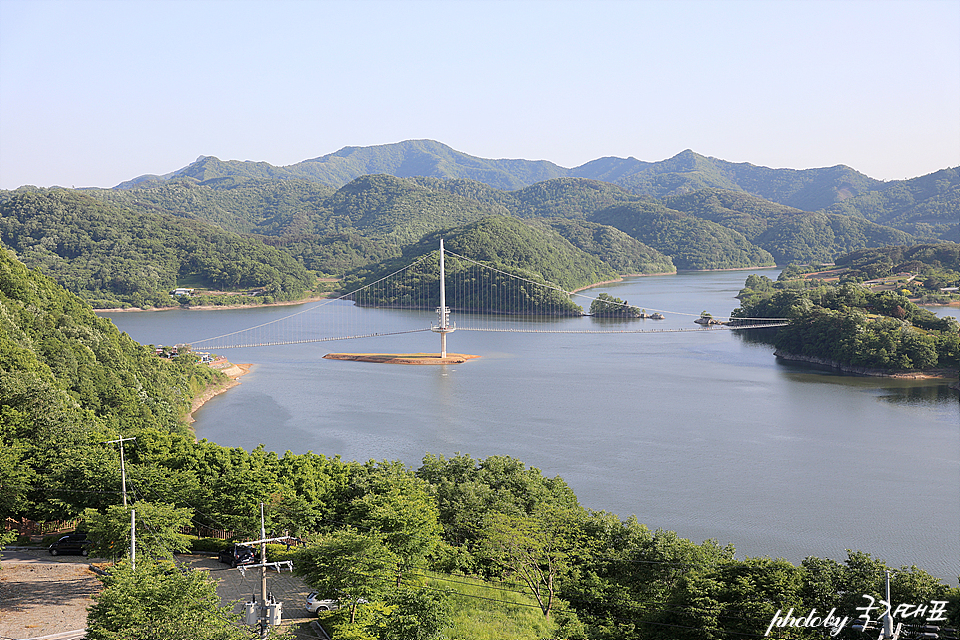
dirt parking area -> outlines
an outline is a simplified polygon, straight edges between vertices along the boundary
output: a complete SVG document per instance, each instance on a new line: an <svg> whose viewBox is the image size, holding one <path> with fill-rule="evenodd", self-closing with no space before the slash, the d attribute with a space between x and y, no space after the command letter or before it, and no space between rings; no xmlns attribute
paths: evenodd
<svg viewBox="0 0 960 640"><path fill-rule="evenodd" d="M35 638L84 629L86 624L87 608L93 602L92 596L99 591L101 584L83 558L48 561L46 551L30 552L31 556L36 555L36 559L22 562L3 562L0 568L0 638Z"/></svg>
<svg viewBox="0 0 960 640"><path fill-rule="evenodd" d="M79 556L60 556L54 559L45 550L17 552L15 560L9 560L6 552L0 570L0 640L39 638L86 628L87 607L93 603L93 596L101 589L101 583L89 566L90 559ZM208 571L218 583L218 593L224 605L234 605L233 610L240 613L243 602L260 593L260 570L239 571L219 562L214 557L182 555L179 559L195 569ZM295 630L297 638L317 637L310 624L316 618L304 609L305 599L310 590L299 578L293 577L289 571L278 572L268 571L268 590L283 603L282 628Z"/></svg>

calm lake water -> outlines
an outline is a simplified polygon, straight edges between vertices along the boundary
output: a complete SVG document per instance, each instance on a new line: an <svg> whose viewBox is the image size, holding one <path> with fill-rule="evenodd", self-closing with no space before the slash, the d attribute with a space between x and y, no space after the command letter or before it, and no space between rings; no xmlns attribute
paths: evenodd
<svg viewBox="0 0 960 640"><path fill-rule="evenodd" d="M438 352L438 336L428 333L300 345L221 350L231 361L256 365L239 386L212 400L197 413L196 434L223 445L337 455L349 460L400 460L416 468L425 454L510 455L568 482L585 507L636 517L651 528L669 529L698 542L708 538L735 545L739 556L773 556L796 562L809 555L845 559L845 549L863 550L896 566L914 564L955 585L960 571L960 405L957 394L939 381L909 381L853 376L776 360L770 347L730 331L692 331L680 333L608 334L538 334L459 331L449 336L449 351L483 356L457 366L396 366L322 360L327 352ZM696 328L690 316L706 309L719 316L730 314L748 272L736 271L636 278L583 293L606 292L649 310L665 310L666 321L632 320L630 328ZM280 318L298 307L108 314L119 327L141 343L168 344L194 341ZM403 329L424 325L423 314L364 308L364 321ZM549 328L597 328L599 320L580 318L550 322ZM759 270L774 279L777 271ZM958 315L955 308L937 313Z"/></svg>

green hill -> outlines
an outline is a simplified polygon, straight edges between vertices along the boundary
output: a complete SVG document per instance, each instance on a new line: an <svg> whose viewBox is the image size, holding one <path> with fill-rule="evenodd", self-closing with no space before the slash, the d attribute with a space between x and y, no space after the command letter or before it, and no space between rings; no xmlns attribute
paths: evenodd
<svg viewBox="0 0 960 640"><path fill-rule="evenodd" d="M956 232L960 218L960 171L956 168L950 168L917 178L886 183L880 188L837 203L826 209L828 213L862 217L873 222L906 231L919 237L932 239L939 238L946 239L946 233Z"/></svg>
<svg viewBox="0 0 960 640"><path fill-rule="evenodd" d="M148 182L165 180L185 176L203 180L228 176L236 176L248 178L293 179L299 178L338 187L364 175L384 173L400 177L424 176L442 178L459 178L475 180L500 189L513 189L567 174L565 169L547 161L506 160L490 160L467 155L438 142L430 140L409 140L400 143L363 147L346 147L336 152L284 167L277 167L261 162L222 161L213 157L202 157L187 167L165 176L145 176L120 184L117 188L129 188Z"/></svg>
<svg viewBox="0 0 960 640"><path fill-rule="evenodd" d="M116 503L120 474L116 450L102 445L120 433L126 436L152 434L153 440L177 435L193 443L184 418L193 400L208 384L223 380L221 374L186 357L166 361L121 332L108 320L97 317L90 306L46 277L28 269L9 250L0 250L0 516L64 519L79 513L85 507Z"/></svg>
<svg viewBox="0 0 960 640"><path fill-rule="evenodd" d="M137 212L103 202L81 192L59 189L20 192L0 205L0 243L15 250L21 260L31 268L39 268L70 290L100 308L123 306L170 306L176 303L169 294L176 286L255 290L263 301L299 299L313 286L314 278L302 265L288 255L253 238L232 233L202 222L142 211Z"/></svg>
<svg viewBox="0 0 960 640"><path fill-rule="evenodd" d="M728 269L756 266L773 266L774 260L770 253L751 243L740 233L713 222L668 209L664 205L653 202L646 202L613 206L597 212L593 217L593 221L616 227L645 244L671 257L676 268L687 270Z"/></svg>
<svg viewBox="0 0 960 640"><path fill-rule="evenodd" d="M464 224L488 216L492 213L479 202L445 192L426 188L412 181L381 174L360 177L340 189L324 202L330 218L319 224L329 229L334 226L338 229L352 229L369 236L385 238L400 244L408 244L417 241L426 233L442 228Z"/></svg>
<svg viewBox="0 0 960 640"><path fill-rule="evenodd" d="M650 274L676 272L676 270L670 257L642 243L623 232L610 226L582 221L551 218L539 218L528 221L531 226L543 225L550 227L579 249L601 259L619 274Z"/></svg>
<svg viewBox="0 0 960 640"><path fill-rule="evenodd" d="M819 262L832 262L838 254L869 247L910 244L915 243L915 238L907 233L857 218L821 212L804 214L785 219L771 227L756 239L756 243L770 251L781 264L788 262L814 263Z"/></svg>
<svg viewBox="0 0 960 640"><path fill-rule="evenodd" d="M882 183L841 165L835 167L803 170L767 168L746 163L735 163L699 155L689 149L669 159L652 163L641 163L632 158L620 162L611 158L600 164L589 163L570 171L571 175L612 181L632 193L662 198L712 188L746 192L785 205L809 211L818 210L855 195L878 188Z"/></svg>
<svg viewBox="0 0 960 640"><path fill-rule="evenodd" d="M324 201L335 192L334 188L304 180L285 180L233 177L222 177L200 181L190 178L180 178L163 182L146 183L136 188L122 189L89 189L82 192L92 196L132 210L148 213L162 213L184 218L202 220L228 231L268 235L313 232L324 209Z"/></svg>
<svg viewBox="0 0 960 640"><path fill-rule="evenodd" d="M159 292L181 285L253 290L275 299L295 297L309 286L305 269L324 275L337 275L399 257L403 249L429 234L499 215L541 220L536 228L556 230L576 246L621 273L730 268L801 262L826 262L855 249L925 241L960 239L960 172L954 168L910 180L883 183L843 166L807 170L775 169L705 157L688 150L658 163L605 157L569 170L545 161L491 160L469 156L432 140L415 140L370 147L354 147L285 167L204 157L180 170L161 176L144 176L113 189L92 189L79 192L110 205L91 214L110 230L90 236L87 214L79 215L76 233L59 213L35 223L42 229L30 230L4 212L4 243L99 306L170 304ZM29 193L43 194L49 191L25 188L0 194L3 208ZM116 236L130 238L116 247L105 243ZM143 233L136 230L133 220L149 221ZM253 267L251 254L268 266ZM563 219L589 224L560 224Z"/></svg>
<svg viewBox="0 0 960 640"><path fill-rule="evenodd" d="M471 156L432 140L410 140L397 143L365 147L347 147L336 152L280 168L263 162L222 161L205 155L186 167L162 176L148 175L117 185L120 190L185 179L201 182L231 178L238 180L302 180L339 188L364 175L383 173L404 178L426 178L480 182L498 190L514 191L559 178L579 178L614 184L631 194L658 198L686 195L706 188L742 192L806 212L831 208L830 213L861 217L927 238L942 237L945 232L956 233L956 220L959 210L957 167L909 180L887 183L870 178L845 165L801 170L758 166L748 163L736 163L704 156L689 149L662 161L646 162L631 158L604 157L570 169L549 162L514 159L488 159ZM570 213L517 212L524 217L570 215ZM474 198L489 205L482 196Z"/></svg>
<svg viewBox="0 0 960 640"><path fill-rule="evenodd" d="M707 188L689 194L665 197L662 201L666 207L708 220L739 232L752 241L762 235L772 224L784 219L804 213L802 210L782 205L742 191L733 191L716 188Z"/></svg>
<svg viewBox="0 0 960 640"><path fill-rule="evenodd" d="M378 281L437 249L441 236L450 255L445 259L448 290L460 292L454 305L459 309L501 313L533 312L565 315L582 313L563 292L582 288L598 282L616 279L619 274L600 259L577 248L550 227L538 224L531 225L509 216L493 216L464 226L428 234L421 241L404 248L402 257L349 273L342 283L343 291L352 291ZM375 290L353 298L361 305L395 306L433 308L439 305L438 281L439 259L431 258L414 267L403 282L388 282ZM517 282L509 276L517 276L528 281L517 295ZM506 299L499 294L503 291L511 292ZM485 269L476 262L495 269Z"/></svg>
<svg viewBox="0 0 960 640"><path fill-rule="evenodd" d="M736 192L719 189L705 189L691 194L663 198L666 206L738 231L751 241L773 255L778 264L824 262L829 262L839 254L862 248L913 242L914 238L909 234L856 217L821 212L813 213L782 205L742 192Z"/></svg>

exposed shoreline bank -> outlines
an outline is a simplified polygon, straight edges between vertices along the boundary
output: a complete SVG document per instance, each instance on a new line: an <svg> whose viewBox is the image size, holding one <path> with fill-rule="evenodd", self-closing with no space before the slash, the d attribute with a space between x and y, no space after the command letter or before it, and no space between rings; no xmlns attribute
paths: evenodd
<svg viewBox="0 0 960 640"><path fill-rule="evenodd" d="M191 425L195 420L194 413L200 409L203 405L214 397L240 384L240 378L250 372L254 364L237 364L228 363L222 368L217 368L228 377L229 381L209 386L199 395L193 399L190 409L186 416L186 421Z"/></svg>
<svg viewBox="0 0 960 640"><path fill-rule="evenodd" d="M951 388L957 388L958 370L940 369L922 371L918 370L902 371L894 371L847 365L824 358L794 354L776 350L773 356L789 361L804 362L829 367L843 372L874 377L883 377L918 380L925 379L942 379L952 381Z"/></svg>
<svg viewBox="0 0 960 640"><path fill-rule="evenodd" d="M144 309L137 307L92 309L96 313L116 313L139 312L158 312L184 310L188 311L193 310L224 310L250 308L293 306L302 304L306 304L327 299L325 296L314 296L300 300L278 302L263 304L210 305L159 307L151 307Z"/></svg>

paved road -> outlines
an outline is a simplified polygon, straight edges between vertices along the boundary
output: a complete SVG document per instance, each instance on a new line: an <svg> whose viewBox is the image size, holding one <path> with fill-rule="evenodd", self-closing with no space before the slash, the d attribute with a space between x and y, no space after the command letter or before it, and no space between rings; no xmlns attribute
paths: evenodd
<svg viewBox="0 0 960 640"><path fill-rule="evenodd" d="M181 555L180 559L188 563L192 568L206 570L218 581L218 593L224 605L235 603L234 612L242 611L242 603L250 600L255 595L259 601L260 585L260 569L253 569L243 572L218 562L215 557L193 556ZM311 591L300 578L294 577L288 569L281 572L269 570L267 574L268 591L272 593L276 599L283 603L282 618L284 626L309 622L315 619L315 615L308 613L304 608L306 597Z"/></svg>

